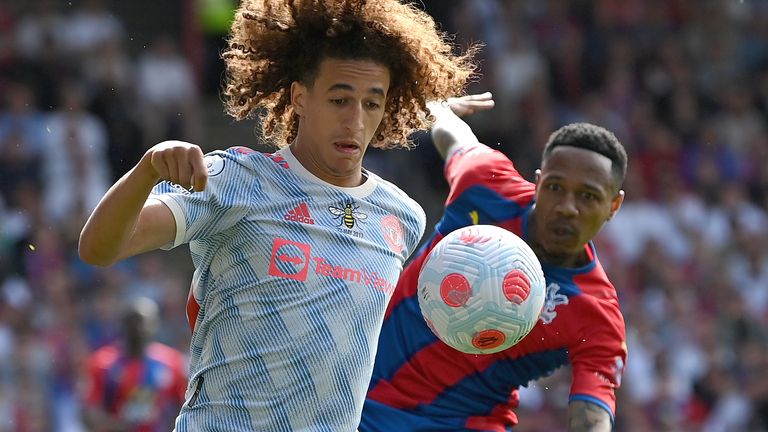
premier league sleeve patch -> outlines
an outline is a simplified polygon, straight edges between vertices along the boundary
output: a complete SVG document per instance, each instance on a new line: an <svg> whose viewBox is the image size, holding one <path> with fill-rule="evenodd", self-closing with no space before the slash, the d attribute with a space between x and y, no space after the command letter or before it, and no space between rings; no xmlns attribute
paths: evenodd
<svg viewBox="0 0 768 432"><path fill-rule="evenodd" d="M212 155L205 156L204 161L206 165L207 173L209 177L215 176L219 174L223 171L225 164L225 159L220 156L221 155Z"/></svg>

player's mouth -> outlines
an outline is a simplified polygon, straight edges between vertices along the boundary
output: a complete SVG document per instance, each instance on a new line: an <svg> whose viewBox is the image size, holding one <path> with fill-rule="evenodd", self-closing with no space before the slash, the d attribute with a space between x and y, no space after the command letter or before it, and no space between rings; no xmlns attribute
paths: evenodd
<svg viewBox="0 0 768 432"><path fill-rule="evenodd" d="M550 224L549 229L551 233L555 239L562 242L567 241L574 239L578 237L578 230L570 224L560 222L557 222Z"/></svg>
<svg viewBox="0 0 768 432"><path fill-rule="evenodd" d="M355 154L361 151L362 146L354 140L341 140L333 142L337 151L346 154Z"/></svg>

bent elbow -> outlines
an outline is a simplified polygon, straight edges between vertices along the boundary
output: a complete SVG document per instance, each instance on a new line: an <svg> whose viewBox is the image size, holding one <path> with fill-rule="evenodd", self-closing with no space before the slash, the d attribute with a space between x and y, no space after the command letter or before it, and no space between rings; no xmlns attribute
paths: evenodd
<svg viewBox="0 0 768 432"><path fill-rule="evenodd" d="M115 257L106 256L106 255L102 253L81 235L78 246L78 257L84 262L91 265L102 267L107 267L113 265L116 261Z"/></svg>

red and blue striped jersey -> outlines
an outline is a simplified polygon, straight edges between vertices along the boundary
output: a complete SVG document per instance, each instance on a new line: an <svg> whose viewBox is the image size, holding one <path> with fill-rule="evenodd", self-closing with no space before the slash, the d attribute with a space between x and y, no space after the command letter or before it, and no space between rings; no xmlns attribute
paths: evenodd
<svg viewBox="0 0 768 432"><path fill-rule="evenodd" d="M561 268L542 263L547 285L547 295L543 313L531 333L515 346L499 353L481 356L461 353L442 343L428 328L420 313L417 297L417 280L420 269L430 250L447 234L458 228L474 224L493 224L507 229L526 239L528 218L534 205L534 185L522 178L508 158L499 152L482 145L461 150L450 157L444 169L450 188L444 215L436 227L436 231L405 269L386 312L373 373L359 431L426 431L473 430L506 431L517 423L518 387L550 374L558 368L570 364L572 368L571 400L585 400L602 406L613 415L615 408L614 389L618 386L626 358L625 329L615 290L602 268L591 243L585 246L591 259L588 264L580 268Z"/></svg>
<svg viewBox="0 0 768 432"><path fill-rule="evenodd" d="M123 349L118 345L108 345L94 352L88 360L86 388L84 405L102 410L129 424L138 432L166 431L173 426L173 422L183 402L187 384L186 359L182 353L168 346L158 343L150 343L141 357L130 357L124 354Z"/></svg>

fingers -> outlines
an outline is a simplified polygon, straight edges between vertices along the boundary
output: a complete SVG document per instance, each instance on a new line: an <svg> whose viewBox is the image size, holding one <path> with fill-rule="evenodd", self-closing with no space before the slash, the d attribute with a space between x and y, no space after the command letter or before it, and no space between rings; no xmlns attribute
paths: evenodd
<svg viewBox="0 0 768 432"><path fill-rule="evenodd" d="M168 180L169 180L180 185L188 189L189 185L184 184L185 182L183 177L179 177L179 171L180 173L179 165L183 164L183 161L179 160L177 156L170 152L166 152L163 156L163 158L168 170ZM188 183L188 179L186 182Z"/></svg>
<svg viewBox="0 0 768 432"><path fill-rule="evenodd" d="M483 92L485 93L473 94L462 97L465 99L469 101L485 101L492 100L492 96L493 97L491 92Z"/></svg>
<svg viewBox="0 0 768 432"><path fill-rule="evenodd" d="M486 93L469 95L463 97L459 99L459 103L463 112L468 115L480 111L488 110L494 108L495 103L490 92L484 92Z"/></svg>
<svg viewBox="0 0 768 432"><path fill-rule="evenodd" d="M483 92L485 93L468 95L463 98L463 102L472 106L485 108L489 107L493 107L495 103L491 92Z"/></svg>
<svg viewBox="0 0 768 432"><path fill-rule="evenodd" d="M191 185L194 191L203 191L207 185L208 173L206 165L204 161L202 151L197 147L198 152L190 158L190 166L192 170L190 178L191 180Z"/></svg>
<svg viewBox="0 0 768 432"><path fill-rule="evenodd" d="M495 103L491 92L480 93L456 97L449 97L446 101L440 102L433 101L428 103L427 106L431 114L436 115L442 112L449 110L459 117L470 115L478 111L483 111L491 109L495 107Z"/></svg>
<svg viewBox="0 0 768 432"><path fill-rule="evenodd" d="M203 153L199 147L193 144L177 141L169 141L157 145L152 149L153 153L151 158L152 164L160 179L169 181L177 184L186 189L192 188L196 191L201 191L206 187L208 177L207 170L203 157Z"/></svg>
<svg viewBox="0 0 768 432"><path fill-rule="evenodd" d="M495 105L495 100L494 102L491 98L490 100L484 100L474 101L470 103L473 110L477 111L478 110L485 110L492 109Z"/></svg>

